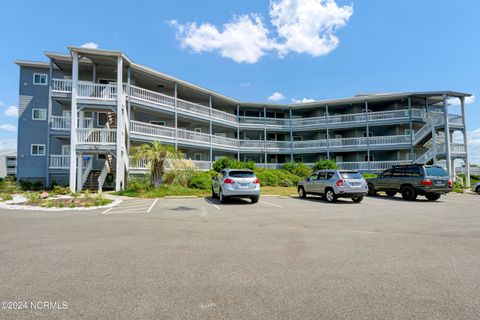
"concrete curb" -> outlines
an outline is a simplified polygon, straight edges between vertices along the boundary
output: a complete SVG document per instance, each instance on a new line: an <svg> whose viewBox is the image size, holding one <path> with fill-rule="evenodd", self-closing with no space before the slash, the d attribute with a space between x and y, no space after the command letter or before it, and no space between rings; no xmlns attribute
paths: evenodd
<svg viewBox="0 0 480 320"><path fill-rule="evenodd" d="M18 210L37 211L55 212L66 211L88 211L100 209L106 209L114 207L118 205L124 201L121 199L114 199L107 197L106 198L114 201L108 205L102 206L95 206L84 208L85 207L65 208L48 208L36 206L18 205L11 204L5 203L0 203L0 209Z"/></svg>

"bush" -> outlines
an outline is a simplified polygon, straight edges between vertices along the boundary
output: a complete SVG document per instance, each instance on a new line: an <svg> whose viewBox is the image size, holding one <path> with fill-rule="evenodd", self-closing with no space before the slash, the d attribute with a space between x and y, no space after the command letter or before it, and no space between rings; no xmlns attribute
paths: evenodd
<svg viewBox="0 0 480 320"><path fill-rule="evenodd" d="M338 169L338 166L337 166L335 161L331 160L321 160L317 162L316 162L313 167L313 171L322 170L326 170L330 169L334 170Z"/></svg>
<svg viewBox="0 0 480 320"><path fill-rule="evenodd" d="M32 183L32 190L34 191L38 191L42 189L43 188L43 184L42 181L38 180Z"/></svg>
<svg viewBox="0 0 480 320"><path fill-rule="evenodd" d="M69 187L64 187L57 185L56 184L53 188L53 193L59 195L68 195L72 192L71 191Z"/></svg>
<svg viewBox="0 0 480 320"><path fill-rule="evenodd" d="M208 172L196 172L191 178L188 182L188 187L191 188L204 190L208 190L211 188L212 182L212 175Z"/></svg>
<svg viewBox="0 0 480 320"><path fill-rule="evenodd" d="M213 170L217 172L221 172L224 169L248 169L253 170L255 169L255 165L254 161L247 161L249 162L240 161L227 157L223 157L218 160L216 160L213 164Z"/></svg>
<svg viewBox="0 0 480 320"><path fill-rule="evenodd" d="M150 188L150 180L148 176L149 175L146 175L142 177L136 177L134 176L130 177L130 178L127 185L127 189L134 191L147 190Z"/></svg>
<svg viewBox="0 0 480 320"><path fill-rule="evenodd" d="M291 187L293 186L293 182L291 180L287 179L283 179L279 182L279 186L286 187Z"/></svg>
<svg viewBox="0 0 480 320"><path fill-rule="evenodd" d="M165 184L172 185L176 185L180 186L187 187L188 183L194 175L195 171L191 169L188 169L184 170L172 170L165 173L163 177L162 182Z"/></svg>
<svg viewBox="0 0 480 320"><path fill-rule="evenodd" d="M260 182L262 186L280 186L281 180L289 180L292 185L296 185L302 178L287 171L282 169L270 169L256 168L255 173Z"/></svg>
<svg viewBox="0 0 480 320"><path fill-rule="evenodd" d="M30 181L20 180L19 179L18 183L22 191L30 191L32 188L32 183Z"/></svg>
<svg viewBox="0 0 480 320"><path fill-rule="evenodd" d="M367 179L376 178L379 176L376 174L368 173L364 173L362 174L363 178Z"/></svg>
<svg viewBox="0 0 480 320"><path fill-rule="evenodd" d="M0 201L8 201L13 199L13 196L9 194L0 194Z"/></svg>
<svg viewBox="0 0 480 320"><path fill-rule="evenodd" d="M304 179L312 174L312 170L308 166L303 163L300 163L290 162L283 165L283 169L300 177Z"/></svg>
<svg viewBox="0 0 480 320"><path fill-rule="evenodd" d="M453 192L459 193L463 193L465 190L465 189L464 185L456 181L454 181L452 187L453 185Z"/></svg>

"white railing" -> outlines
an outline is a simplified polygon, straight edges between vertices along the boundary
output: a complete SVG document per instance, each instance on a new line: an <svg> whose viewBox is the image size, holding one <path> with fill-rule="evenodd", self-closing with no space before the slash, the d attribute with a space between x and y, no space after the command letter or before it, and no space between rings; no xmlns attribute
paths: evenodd
<svg viewBox="0 0 480 320"><path fill-rule="evenodd" d="M466 153L465 145L463 144L451 144L450 152L453 153Z"/></svg>
<svg viewBox="0 0 480 320"><path fill-rule="evenodd" d="M265 143L266 149L273 149L282 150L287 149L289 150L291 146L291 142L289 141L268 141L268 139Z"/></svg>
<svg viewBox="0 0 480 320"><path fill-rule="evenodd" d="M221 111L214 109L213 110L212 108L211 113L212 118L214 118L231 122L236 123L238 123L238 119L236 115Z"/></svg>
<svg viewBox="0 0 480 320"><path fill-rule="evenodd" d="M281 169L283 167L284 163L257 163L254 165L258 168L273 169Z"/></svg>
<svg viewBox="0 0 480 320"><path fill-rule="evenodd" d="M52 169L68 169L70 166L70 156L68 155L50 155L50 160L49 167Z"/></svg>
<svg viewBox="0 0 480 320"><path fill-rule="evenodd" d="M388 169L396 165L410 164L413 161L405 160L400 160L396 161L382 161L360 162L338 162L337 165L341 170L348 170L369 171L367 170L374 171L380 171Z"/></svg>
<svg viewBox="0 0 480 320"><path fill-rule="evenodd" d="M191 131L189 130L177 129L178 139L182 140L199 142L202 143L210 143L210 137L212 137L208 134Z"/></svg>
<svg viewBox="0 0 480 320"><path fill-rule="evenodd" d="M480 168L478 167L470 167L470 174L473 175L480 175ZM465 167L457 167L455 170L456 173L459 174L466 174L466 170L467 171Z"/></svg>
<svg viewBox="0 0 480 320"><path fill-rule="evenodd" d="M235 139L223 137L213 135L212 138L212 144L217 145L235 147L233 148L237 148L239 144L237 139Z"/></svg>
<svg viewBox="0 0 480 320"><path fill-rule="evenodd" d="M68 79L52 79L52 90L53 92L66 93L71 93L72 89L72 80Z"/></svg>
<svg viewBox="0 0 480 320"><path fill-rule="evenodd" d="M78 81L78 97L85 99L93 99L108 100L112 101L116 99L116 85L111 85L99 84L90 82Z"/></svg>
<svg viewBox="0 0 480 320"><path fill-rule="evenodd" d="M141 88L136 86L130 85L130 94L131 98L132 98L156 104L164 105L170 107L175 107L175 98L170 96L166 95L153 91ZM127 91L127 85L124 85L124 90Z"/></svg>
<svg viewBox="0 0 480 320"><path fill-rule="evenodd" d="M463 124L463 117L460 115L453 114L449 114L448 116L448 120L450 124L464 125Z"/></svg>
<svg viewBox="0 0 480 320"><path fill-rule="evenodd" d="M433 149L429 149L426 151L419 157L415 160L415 163L423 164L427 163L431 160L433 159L434 153Z"/></svg>
<svg viewBox="0 0 480 320"><path fill-rule="evenodd" d="M263 140L239 140L239 147L242 149L264 149L265 145L265 144Z"/></svg>
<svg viewBox="0 0 480 320"><path fill-rule="evenodd" d="M150 169L149 163L146 159L141 159L137 161L134 161L132 157L130 160L131 165L130 168L131 170L142 171L149 171ZM195 167L198 170L209 170L211 169L211 165L210 161L205 161L186 159L187 160L191 162ZM167 160L165 163L165 169L168 170L172 170L172 165L171 161Z"/></svg>
<svg viewBox="0 0 480 320"><path fill-rule="evenodd" d="M427 122L422 128L415 133L414 134L413 141L414 145L418 144L424 137L432 132L432 126L430 122Z"/></svg>
<svg viewBox="0 0 480 320"><path fill-rule="evenodd" d="M98 178L98 192L102 192L104 183L107 175L111 172L111 169L108 160L106 160L103 166L100 174Z"/></svg>
<svg viewBox="0 0 480 320"><path fill-rule="evenodd" d="M56 130L68 130L71 128L70 123L71 119L70 117L62 116L51 116L50 123L50 128Z"/></svg>
<svg viewBox="0 0 480 320"><path fill-rule="evenodd" d="M310 140L294 141L293 144L293 148L296 149L301 149L316 148L318 149L323 148L327 148L328 141L325 139L321 140Z"/></svg>
<svg viewBox="0 0 480 320"><path fill-rule="evenodd" d="M292 121L292 127L300 127L317 126L322 125L320 126L325 126L327 122L327 118L325 117L313 117L309 118L293 118Z"/></svg>
<svg viewBox="0 0 480 320"><path fill-rule="evenodd" d="M116 143L116 129L94 129L86 128L88 129L80 128L77 131L77 144L90 144L107 145L111 145Z"/></svg>
<svg viewBox="0 0 480 320"><path fill-rule="evenodd" d="M193 103L184 100L178 99L177 100L177 108L181 110L185 110L186 111L204 115L209 115L210 113L210 108L205 106Z"/></svg>
<svg viewBox="0 0 480 320"><path fill-rule="evenodd" d="M130 130L132 134L134 134L155 137L162 137L174 139L175 137L175 129L170 127L155 125L147 123L135 121L131 120L130 123Z"/></svg>
<svg viewBox="0 0 480 320"><path fill-rule="evenodd" d="M93 158L91 155L89 160L83 160L82 158L83 163L82 182L82 186L84 185L93 167Z"/></svg>
<svg viewBox="0 0 480 320"><path fill-rule="evenodd" d="M263 126L265 122L263 117L252 117L243 116L239 117L239 125L243 126L247 126L256 125Z"/></svg>

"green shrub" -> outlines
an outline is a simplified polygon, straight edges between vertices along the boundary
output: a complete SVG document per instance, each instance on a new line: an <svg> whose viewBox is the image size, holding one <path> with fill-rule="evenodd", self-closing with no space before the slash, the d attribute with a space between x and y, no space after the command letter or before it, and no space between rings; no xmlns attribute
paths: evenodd
<svg viewBox="0 0 480 320"><path fill-rule="evenodd" d="M255 169L255 165L254 161L247 161L249 162L240 161L227 157L222 157L214 162L213 165L213 170L217 172L221 172L224 169L248 169L253 170Z"/></svg>
<svg viewBox="0 0 480 320"><path fill-rule="evenodd" d="M30 191L32 188L32 183L29 181L23 180L19 180L18 183L22 191Z"/></svg>
<svg viewBox="0 0 480 320"><path fill-rule="evenodd" d="M33 191L39 191L43 188L43 184L42 181L38 180L36 180L36 181L32 183L31 187Z"/></svg>
<svg viewBox="0 0 480 320"><path fill-rule="evenodd" d="M147 190L150 188L151 184L148 175L143 175L145 176L139 177L133 176L128 180L127 189L130 190L134 191Z"/></svg>
<svg viewBox="0 0 480 320"><path fill-rule="evenodd" d="M27 194L27 199L32 202L36 202L40 200L40 194L36 192L32 192L32 193Z"/></svg>
<svg viewBox="0 0 480 320"><path fill-rule="evenodd" d="M56 184L53 188L53 193L59 195L67 195L71 193L71 191L69 187L64 187L57 185Z"/></svg>
<svg viewBox="0 0 480 320"><path fill-rule="evenodd" d="M453 185L453 192L459 193L463 193L465 190L465 189L464 185L456 181L454 181L452 187Z"/></svg>
<svg viewBox="0 0 480 320"><path fill-rule="evenodd" d="M293 182L291 180L287 179L282 179L281 181L280 179L279 186L285 187L289 187L293 186Z"/></svg>
<svg viewBox="0 0 480 320"><path fill-rule="evenodd" d="M191 178L188 182L188 187L191 188L204 190L208 190L211 188L212 182L212 175L208 172L196 172Z"/></svg>
<svg viewBox="0 0 480 320"><path fill-rule="evenodd" d="M316 162L313 167L313 171L322 170L326 170L330 169L334 170L338 169L338 167L335 161L331 160L321 160L317 162Z"/></svg>
<svg viewBox="0 0 480 320"><path fill-rule="evenodd" d="M9 194L0 194L0 201L8 201L13 199L13 196Z"/></svg>
<svg viewBox="0 0 480 320"><path fill-rule="evenodd" d="M378 176L377 174L367 173L363 173L362 176L366 179L377 178Z"/></svg>
<svg viewBox="0 0 480 320"><path fill-rule="evenodd" d="M169 185L176 185L180 186L187 187L188 183L194 175L195 171L190 169L186 169L184 170L172 170L165 173L162 180L163 183Z"/></svg>
<svg viewBox="0 0 480 320"><path fill-rule="evenodd" d="M298 176L303 179L311 175L313 170L309 168L306 164L302 163L300 163L290 162L283 165L283 170L285 170Z"/></svg>
<svg viewBox="0 0 480 320"><path fill-rule="evenodd" d="M288 180L293 184L291 185L296 185L302 178L287 171L282 169L270 169L256 168L255 173L260 182L262 186L280 186L280 182L283 180Z"/></svg>

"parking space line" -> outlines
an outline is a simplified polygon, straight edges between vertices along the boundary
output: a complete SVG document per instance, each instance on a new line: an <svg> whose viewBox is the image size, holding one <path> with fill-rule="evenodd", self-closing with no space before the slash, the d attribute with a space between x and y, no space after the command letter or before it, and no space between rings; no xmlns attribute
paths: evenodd
<svg viewBox="0 0 480 320"><path fill-rule="evenodd" d="M151 213L150 212L157 202L158 200L158 198L155 199L155 200L148 209L147 212L147 213Z"/></svg>
<svg viewBox="0 0 480 320"><path fill-rule="evenodd" d="M282 208L282 206L275 204L264 201L260 201L260 202L274 207L281 208Z"/></svg>
<svg viewBox="0 0 480 320"><path fill-rule="evenodd" d="M112 207L108 209L107 209L100 214L109 214L107 213L113 209L113 207Z"/></svg>
<svg viewBox="0 0 480 320"><path fill-rule="evenodd" d="M222 210L221 209L220 207L216 205L212 202L206 198L205 197L205 201L214 207L218 210Z"/></svg>

